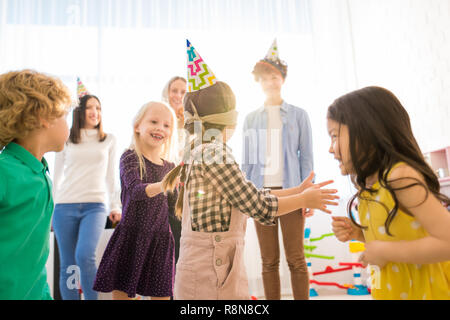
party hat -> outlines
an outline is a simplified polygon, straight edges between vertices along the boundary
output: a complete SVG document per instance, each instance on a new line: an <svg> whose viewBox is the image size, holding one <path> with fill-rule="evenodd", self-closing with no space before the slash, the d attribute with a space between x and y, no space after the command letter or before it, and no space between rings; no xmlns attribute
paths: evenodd
<svg viewBox="0 0 450 320"><path fill-rule="evenodd" d="M279 58L277 42L276 38L275 38L265 57L265 59L272 61L276 61L280 59Z"/></svg>
<svg viewBox="0 0 450 320"><path fill-rule="evenodd" d="M275 38L265 57L257 63L265 63L270 65L280 72L284 79L287 75L287 64L279 58L279 54L276 37Z"/></svg>
<svg viewBox="0 0 450 320"><path fill-rule="evenodd" d="M86 95L90 94L84 85L81 81L79 77L77 77L77 94L79 99Z"/></svg>
<svg viewBox="0 0 450 320"><path fill-rule="evenodd" d="M206 88L215 84L217 80L214 74L188 40L187 41L187 59L188 57L187 65L188 73L187 77L188 83L188 92L192 92L200 90Z"/></svg>

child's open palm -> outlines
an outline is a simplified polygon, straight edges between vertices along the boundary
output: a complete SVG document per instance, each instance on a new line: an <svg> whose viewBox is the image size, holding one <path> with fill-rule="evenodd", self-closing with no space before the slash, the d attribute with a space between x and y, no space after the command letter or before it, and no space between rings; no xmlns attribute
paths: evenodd
<svg viewBox="0 0 450 320"><path fill-rule="evenodd" d="M312 170L311 172L307 178L303 180L303 182L299 185L300 189L300 193L301 192L305 190L310 187L314 186L314 183L312 181L315 175L315 174Z"/></svg>
<svg viewBox="0 0 450 320"><path fill-rule="evenodd" d="M307 188L302 194L304 195L305 207L307 208L318 209L324 212L331 214L331 210L327 209L327 205L333 205L337 206L339 204L333 200L337 199L340 197L334 194L338 191L335 189L321 189L325 186L333 182L334 181L326 181L321 183L315 184Z"/></svg>
<svg viewBox="0 0 450 320"><path fill-rule="evenodd" d="M299 192L302 192L307 189L311 187L315 186L315 185L312 181L315 176L315 174L312 170L311 172L307 178L299 185L301 191ZM314 209L312 208L305 208L303 211L303 216L305 217L309 217L313 216L314 212ZM316 185L320 186L324 186L333 182L332 180L329 180Z"/></svg>

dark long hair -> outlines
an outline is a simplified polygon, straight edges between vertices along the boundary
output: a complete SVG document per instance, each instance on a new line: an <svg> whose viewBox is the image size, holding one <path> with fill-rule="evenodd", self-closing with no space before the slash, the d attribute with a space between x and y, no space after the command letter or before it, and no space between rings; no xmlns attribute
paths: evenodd
<svg viewBox="0 0 450 320"><path fill-rule="evenodd" d="M399 162L404 162L413 168L423 176L425 184L414 178L407 178L416 181L400 189L405 189L419 185L427 191L426 198L430 191L437 199L450 204L449 198L440 193L440 186L437 177L426 161L412 132L409 115L395 95L386 89L379 87L371 86L351 92L335 100L328 108L327 118L348 126L349 136L349 152L354 171L352 180L358 191L349 201L347 208L350 219L361 228L367 228L356 223L351 213L351 208L355 199L368 200L361 195L365 192L373 193L377 191L366 187L366 179L372 175L378 172L378 179L380 186L386 188L392 196L394 203L393 209L389 211L385 205L379 202L386 210L388 215L385 224L387 234L393 236L389 231L389 227L399 208L398 201L394 191L399 190L392 187L391 183L398 180L388 180L388 175L395 164ZM400 208L410 215L408 208Z"/></svg>
<svg viewBox="0 0 450 320"><path fill-rule="evenodd" d="M229 86L225 82L218 81L216 84L198 91L186 93L183 101L184 109L193 115L192 103L194 104L199 116L224 113L233 109L235 109L236 103L235 95ZM170 191L175 189L176 178L180 177L181 186L178 195L177 202L175 208L176 216L180 219L182 213L185 183L186 179L187 164L182 163L170 171L164 178L162 182L164 191ZM208 130L215 129L221 132L227 126L204 122L202 125L201 137L194 137L194 139L201 139L201 144L211 142L204 140L204 133ZM191 137L194 135L194 123L185 124L184 128L188 131ZM185 153L184 160L187 156L192 150L195 144L195 140L192 140L188 150L185 149Z"/></svg>
<svg viewBox="0 0 450 320"><path fill-rule="evenodd" d="M85 121L86 107L88 100L92 98L96 99L101 106L100 100L96 96L88 94L80 98L79 105L73 110L72 125L70 130L69 141L75 144L79 143L81 139L81 131L85 126ZM107 135L103 132L102 120L100 120L99 124L95 127L98 131L98 137L100 142L103 142L106 138Z"/></svg>

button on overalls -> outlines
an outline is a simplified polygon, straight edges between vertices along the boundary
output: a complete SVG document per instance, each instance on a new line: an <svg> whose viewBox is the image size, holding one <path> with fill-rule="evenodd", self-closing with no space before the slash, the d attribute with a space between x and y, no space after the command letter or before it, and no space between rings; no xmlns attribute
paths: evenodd
<svg viewBox="0 0 450 320"><path fill-rule="evenodd" d="M192 231L190 213L188 187L188 180L192 166L190 164L185 185L182 218L182 228L179 259L176 268L174 288L174 299L183 300L244 300L250 298L246 271L244 263L244 240L246 228L247 216L236 209L232 208L229 231L212 233Z"/></svg>

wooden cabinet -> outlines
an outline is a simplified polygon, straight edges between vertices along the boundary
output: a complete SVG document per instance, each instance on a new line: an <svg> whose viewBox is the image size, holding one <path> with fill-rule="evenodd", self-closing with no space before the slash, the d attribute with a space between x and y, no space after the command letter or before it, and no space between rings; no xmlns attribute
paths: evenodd
<svg viewBox="0 0 450 320"><path fill-rule="evenodd" d="M425 153L424 156L426 160L430 165L433 170L438 177L441 187L441 192L449 197L450 197L450 145L448 147L433 151Z"/></svg>

